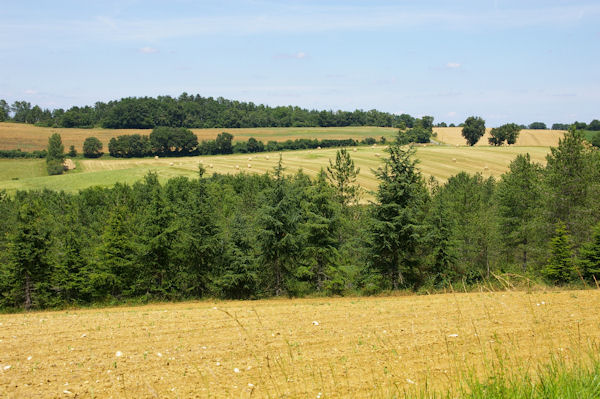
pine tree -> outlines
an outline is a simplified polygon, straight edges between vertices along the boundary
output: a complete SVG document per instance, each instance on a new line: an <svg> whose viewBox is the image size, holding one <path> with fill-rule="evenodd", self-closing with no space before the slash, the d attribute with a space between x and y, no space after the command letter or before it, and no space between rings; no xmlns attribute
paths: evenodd
<svg viewBox="0 0 600 399"><path fill-rule="evenodd" d="M272 280L271 291L276 295L280 295L287 291L287 284L294 274L294 268L299 246L297 229L299 220L298 207L288 181L283 174L282 158L281 156L275 169L273 187L266 192L265 205L261 208L259 242L263 264L268 268L268 273Z"/></svg>
<svg viewBox="0 0 600 399"><path fill-rule="evenodd" d="M343 281L339 269L339 252L338 254L340 227L339 205L334 200L335 193L332 188L327 182L327 175L322 168L313 185L308 188L307 199L304 203L306 219L301 228L304 234L303 263L308 265L309 273L316 284L317 291L322 291L326 288L336 291L343 289Z"/></svg>
<svg viewBox="0 0 600 399"><path fill-rule="evenodd" d="M356 168L354 163L345 147L336 152L336 160L334 165L330 158L327 170L327 175L331 183L337 188L339 201L345 208L351 203L357 203L360 196L360 187L353 185L356 181L357 176L360 172L360 168Z"/></svg>
<svg viewBox="0 0 600 399"><path fill-rule="evenodd" d="M65 158L64 150L64 146L62 142L60 134L54 133L49 139L48 143L46 160L47 168L49 175L55 175L62 174L64 171L63 163Z"/></svg>
<svg viewBox="0 0 600 399"><path fill-rule="evenodd" d="M33 307L43 306L43 300L47 293L49 280L52 273L52 265L50 255L50 251L52 247L52 238L47 211L41 201L37 198L30 196L20 206L18 210L15 232L9 236L9 266L6 275L10 282L11 291L5 294L11 306L23 306L28 310Z"/></svg>
<svg viewBox="0 0 600 399"><path fill-rule="evenodd" d="M550 243L550 249L551 255L545 268L544 273L549 280L556 284L562 284L570 282L575 271L573 259L572 246L571 239L564 223L559 222L555 230L555 234Z"/></svg>
<svg viewBox="0 0 600 399"><path fill-rule="evenodd" d="M592 229L592 234L591 241L582 246L579 253L581 273L584 278L590 281L598 281L600 278L600 222Z"/></svg>
<svg viewBox="0 0 600 399"><path fill-rule="evenodd" d="M415 283L415 279L418 272L417 268L420 262L418 258L419 248L425 239L424 206L427 199L427 193L423 179L416 166L416 161L412 159L414 152L413 148L404 149L396 143L388 147L389 157L384 160L384 166L374 172L380 181L378 191L376 195L377 202L374 206L370 235L371 253L371 260L373 267L381 273L395 289Z"/></svg>

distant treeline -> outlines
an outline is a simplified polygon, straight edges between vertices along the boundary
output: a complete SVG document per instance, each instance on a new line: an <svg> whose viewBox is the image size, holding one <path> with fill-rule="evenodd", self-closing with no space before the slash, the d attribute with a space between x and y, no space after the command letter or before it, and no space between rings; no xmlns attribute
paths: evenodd
<svg viewBox="0 0 600 399"><path fill-rule="evenodd" d="M0 121L11 121L55 127L80 128L102 127L106 128L123 129L133 128L144 129L160 126L196 128L242 128L265 127L338 127L349 126L412 127L414 118L407 114L398 115L374 110L365 111L361 110L350 111L310 110L294 106L280 106L274 107L230 100L183 93L177 99L169 96L149 97L131 97L109 102L96 102L94 106L73 107L66 110L60 109L48 110L24 101L17 101L10 105L4 100L0 100Z"/></svg>
<svg viewBox="0 0 600 399"><path fill-rule="evenodd" d="M205 155L219 155L223 154L269 152L287 150L312 149L320 148L356 146L360 144L373 144L377 141L373 138L366 138L361 141L350 139L301 139L289 140L282 142L270 141L265 144L261 141L250 137L247 142L239 142L233 143L234 136L226 132L220 133L215 140L206 140L199 142L196 135L188 129L184 128L156 127L148 136L136 134L130 135L121 135L110 140L108 148L110 155L114 157L176 156ZM380 139L385 143L385 138Z"/></svg>
<svg viewBox="0 0 600 399"><path fill-rule="evenodd" d="M46 150L35 151L29 152L22 151L19 149L14 150L0 150L0 158L46 158L47 154Z"/></svg>
<svg viewBox="0 0 600 399"><path fill-rule="evenodd" d="M161 184L154 173L134 185L116 184L112 188L92 187L75 194L55 191L20 191L11 197L0 191L0 308L43 308L68 305L211 297L230 298L259 298L277 295L300 296L315 293L325 295L351 293L373 294L386 289L426 290L483 283L489 278L506 283L505 274L554 284L587 284L594 287L600 277L600 151L585 144L579 131L569 131L551 151L544 166L531 162L528 155L519 155L500 179L460 173L443 184L423 178L413 159L413 151L394 142L375 173L380 183L373 203L360 205L360 192L354 182L357 171L347 151L341 149L326 170L313 179L300 172L287 177L281 160L271 173L205 176L201 166L197 180L179 176Z"/></svg>

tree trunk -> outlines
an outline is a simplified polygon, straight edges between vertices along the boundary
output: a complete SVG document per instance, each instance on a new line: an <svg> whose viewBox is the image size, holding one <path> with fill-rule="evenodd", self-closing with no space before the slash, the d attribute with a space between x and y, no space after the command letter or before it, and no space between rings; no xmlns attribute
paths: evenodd
<svg viewBox="0 0 600 399"><path fill-rule="evenodd" d="M31 299L31 290L32 292L30 276L27 274L25 274L25 301L24 305L26 310L30 310L32 302Z"/></svg>

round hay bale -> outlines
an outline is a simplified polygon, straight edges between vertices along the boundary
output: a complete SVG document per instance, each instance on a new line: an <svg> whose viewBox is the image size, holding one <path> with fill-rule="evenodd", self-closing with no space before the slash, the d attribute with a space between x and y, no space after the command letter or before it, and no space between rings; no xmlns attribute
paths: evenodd
<svg viewBox="0 0 600 399"><path fill-rule="evenodd" d="M250 157L249 156L248 161L252 161L252 157Z"/></svg>
<svg viewBox="0 0 600 399"><path fill-rule="evenodd" d="M380 157L380 154L379 153L375 153L375 157Z"/></svg>
<svg viewBox="0 0 600 399"><path fill-rule="evenodd" d="M456 163L457 161L457 159L456 158L452 158L452 162Z"/></svg>
<svg viewBox="0 0 600 399"><path fill-rule="evenodd" d="M484 170L488 170L489 169L487 165L485 167L484 165Z"/></svg>
<svg viewBox="0 0 600 399"><path fill-rule="evenodd" d="M317 150L321 150L321 147L319 146L318 145Z"/></svg>
<svg viewBox="0 0 600 399"><path fill-rule="evenodd" d="M174 166L174 164L175 163L171 162L170 161L169 166Z"/></svg>
<svg viewBox="0 0 600 399"><path fill-rule="evenodd" d="M251 168L251 164L249 164L246 166L250 169Z"/></svg>
<svg viewBox="0 0 600 399"><path fill-rule="evenodd" d="M357 148L353 148L353 152L357 152Z"/></svg>
<svg viewBox="0 0 600 399"><path fill-rule="evenodd" d="M268 160L269 160L269 156L267 155L264 157Z"/></svg>
<svg viewBox="0 0 600 399"><path fill-rule="evenodd" d="M160 159L158 158L160 157L156 155L154 158L156 160Z"/></svg>
<svg viewBox="0 0 600 399"><path fill-rule="evenodd" d="M239 169L239 165L235 165L235 168L238 169Z"/></svg>
<svg viewBox="0 0 600 399"><path fill-rule="evenodd" d="M70 159L65 159L65 162L64 160L63 165L64 169L68 170L72 170L76 169L76 164Z"/></svg>
<svg viewBox="0 0 600 399"><path fill-rule="evenodd" d="M213 168L213 164L209 164L209 168Z"/></svg>

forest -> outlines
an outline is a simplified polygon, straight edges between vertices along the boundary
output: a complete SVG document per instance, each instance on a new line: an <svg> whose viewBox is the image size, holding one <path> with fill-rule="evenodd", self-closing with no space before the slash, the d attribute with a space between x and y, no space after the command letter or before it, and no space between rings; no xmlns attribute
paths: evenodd
<svg viewBox="0 0 600 399"><path fill-rule="evenodd" d="M301 172L286 175L284 162L265 175L250 174L205 176L201 166L196 179L174 178L162 185L153 173L134 185L115 184L112 188L93 187L74 194L52 191L19 191L13 196L0 194L0 307L5 309L42 308L128 301L173 300L209 297L247 299L275 296L340 295L347 293L375 294L383 290L407 289L416 291L440 288L453 284L473 285L504 272L555 284L595 284L600 272L600 151L587 145L580 133L572 129L548 155L546 167L531 162L528 156L518 156L499 180L461 173L443 183L423 178L413 157L411 147L392 142L377 174L379 185L374 201L365 205L360 188L353 183L358 171L346 149L339 150L336 158L313 180Z"/></svg>

